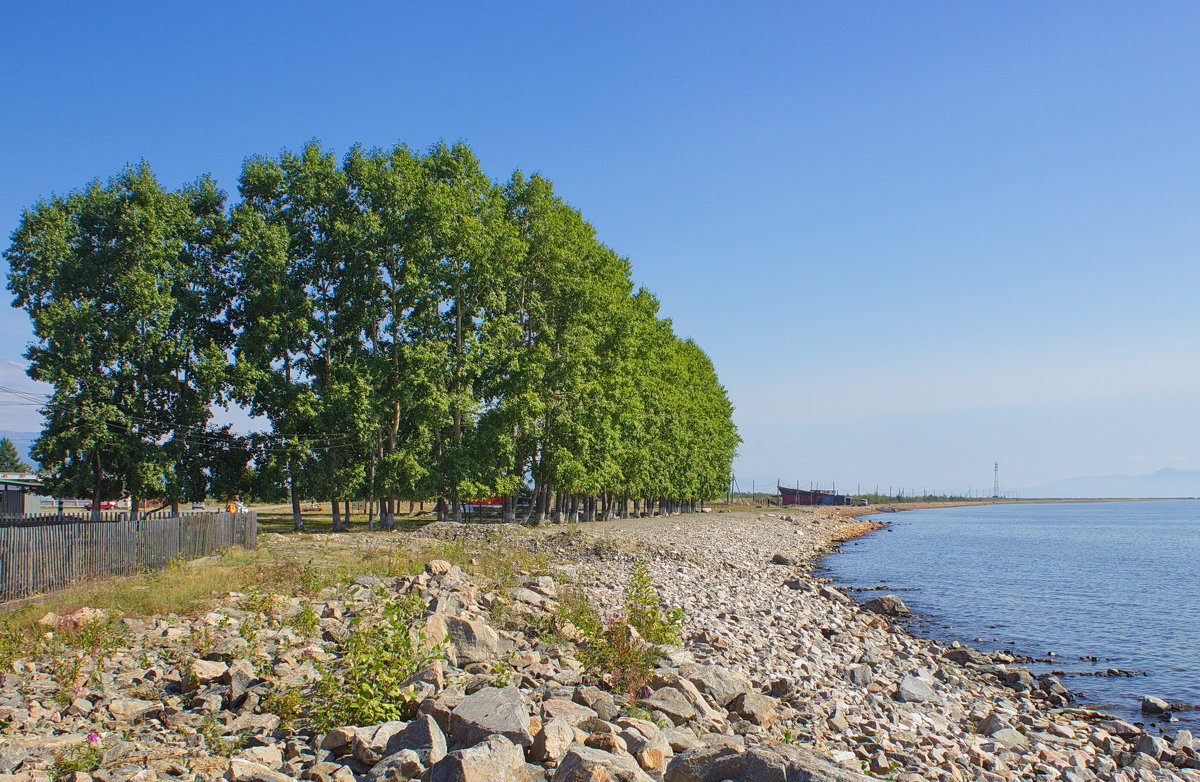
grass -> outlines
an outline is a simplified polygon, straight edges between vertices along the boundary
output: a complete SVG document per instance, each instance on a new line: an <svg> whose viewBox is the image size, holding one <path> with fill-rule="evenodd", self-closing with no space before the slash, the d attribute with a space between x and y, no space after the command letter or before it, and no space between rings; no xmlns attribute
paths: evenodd
<svg viewBox="0 0 1200 782"><path fill-rule="evenodd" d="M46 630L35 623L48 611L61 615L86 606L125 616L198 613L215 605L229 592L314 596L324 586L364 576L392 577L417 573L431 559L444 559L469 571L473 577L503 587L517 585L522 573L545 571L551 562L547 555L537 555L494 538L469 542L422 539L394 533L379 532L332 536L310 533L294 534L268 541L261 539L257 551L233 547L213 556L133 576L102 579L50 594L0 613L0 642L8 635L17 639Z"/></svg>

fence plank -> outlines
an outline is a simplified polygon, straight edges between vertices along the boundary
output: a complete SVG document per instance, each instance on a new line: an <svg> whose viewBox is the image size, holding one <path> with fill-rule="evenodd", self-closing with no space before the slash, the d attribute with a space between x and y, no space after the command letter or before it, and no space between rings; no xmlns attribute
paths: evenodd
<svg viewBox="0 0 1200 782"><path fill-rule="evenodd" d="M132 575L144 568L158 568L175 558L196 558L237 544L252 550L257 544L257 513L192 512L175 515L163 512L146 519L134 520L126 513L102 513L99 523L83 517L54 514L10 515L0 516L0 602L64 588L74 583L112 575Z"/></svg>

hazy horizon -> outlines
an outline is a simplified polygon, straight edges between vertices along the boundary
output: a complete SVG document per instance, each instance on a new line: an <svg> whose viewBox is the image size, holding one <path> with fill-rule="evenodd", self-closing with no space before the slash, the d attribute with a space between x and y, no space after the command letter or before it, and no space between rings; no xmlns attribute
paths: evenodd
<svg viewBox="0 0 1200 782"><path fill-rule="evenodd" d="M14 6L0 32L0 64L13 117L0 130L10 154L0 186L0 229L5 246L23 208L146 158L169 187L210 171L233 197L242 158L320 140L340 155L353 143L425 147L441 139L471 143L491 178L540 170L595 227L601 240L631 260L634 279L662 299L662 312L711 356L733 402L744 443L734 469L740 484L762 479L825 485L990 490L997 460L1002 488L1027 487L1078 476L1148 474L1162 468L1200 469L1195 401L1200 395L1200 369L1187 360L1200 318L1195 302L1200 195L1195 29L1200 6L1177 2L969 5L941 2L914 5L756 3L734 11L681 3L629 8L467 3L406 9L370 2L342 14L314 4L268 3L194 10L141 2L114 8ZM4 298L0 311L0 385L28 389L20 356L31 336L27 317ZM35 408L0 394L0 430L36 431Z"/></svg>

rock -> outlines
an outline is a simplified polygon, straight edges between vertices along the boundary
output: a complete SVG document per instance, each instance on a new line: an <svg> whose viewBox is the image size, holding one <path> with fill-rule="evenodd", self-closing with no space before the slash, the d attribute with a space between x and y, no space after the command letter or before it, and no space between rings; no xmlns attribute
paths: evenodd
<svg viewBox="0 0 1200 782"><path fill-rule="evenodd" d="M450 734L457 746L464 747L473 745L492 735L501 735L513 743L525 747L532 745L531 720L528 708L520 691L514 686L503 688L486 687L462 699L451 713L451 727Z"/></svg>
<svg viewBox="0 0 1200 782"><path fill-rule="evenodd" d="M561 699L554 698L544 701L541 705L541 711L543 720L561 719L572 727L580 725L590 719L600 717L596 710L586 706Z"/></svg>
<svg viewBox="0 0 1200 782"><path fill-rule="evenodd" d="M576 737L572 726L566 719L555 717L544 721L542 726L535 736L530 752L531 758L538 762L557 761L565 755Z"/></svg>
<svg viewBox="0 0 1200 782"><path fill-rule="evenodd" d="M651 722L628 718L620 720L619 725L623 728L619 735L624 740L627 751L645 771L656 772L662 769L674 753L669 743L658 726Z"/></svg>
<svg viewBox="0 0 1200 782"><path fill-rule="evenodd" d="M419 777L427 768L413 750L404 749L385 758L373 766L367 774L364 782L404 782Z"/></svg>
<svg viewBox="0 0 1200 782"><path fill-rule="evenodd" d="M502 735L490 735L474 746L449 753L429 769L426 779L430 782L531 782L531 776L526 768L522 749Z"/></svg>
<svg viewBox="0 0 1200 782"><path fill-rule="evenodd" d="M1162 714L1170 710L1169 704L1164 700L1154 696L1147 695L1143 697L1140 708L1143 713L1150 714Z"/></svg>
<svg viewBox="0 0 1200 782"><path fill-rule="evenodd" d="M1109 719L1097 722L1095 726L1109 733L1126 738L1136 736L1142 732L1141 729L1123 720L1117 719Z"/></svg>
<svg viewBox="0 0 1200 782"><path fill-rule="evenodd" d="M162 706L160 702L130 698L114 698L108 705L108 709L114 718L120 721L128 723L136 723L148 718L155 717L162 713Z"/></svg>
<svg viewBox="0 0 1200 782"><path fill-rule="evenodd" d="M1157 760L1161 758L1168 753L1169 747L1165 741L1159 737L1143 734L1138 739L1133 751L1141 754L1150 756Z"/></svg>
<svg viewBox="0 0 1200 782"><path fill-rule="evenodd" d="M245 760L235 758L230 760L229 765L224 778L230 782L294 782L292 777L273 770L263 765Z"/></svg>
<svg viewBox="0 0 1200 782"><path fill-rule="evenodd" d="M262 765L272 769L276 769L283 764L283 755L281 750L276 746L272 745L270 746L256 746L247 748L241 752L242 758L248 761Z"/></svg>
<svg viewBox="0 0 1200 782"><path fill-rule="evenodd" d="M943 704L943 700L930 686L920 679L912 675L908 675L903 677L897 688L895 699L902 702L917 703L930 702L928 703Z"/></svg>
<svg viewBox="0 0 1200 782"><path fill-rule="evenodd" d="M773 555L771 562L775 564L787 566L795 566L800 564L804 561L793 552L780 552Z"/></svg>
<svg viewBox="0 0 1200 782"><path fill-rule="evenodd" d="M847 681L861 687L865 687L870 684L872 677L872 670L869 664L861 663L850 667L847 671L846 676Z"/></svg>
<svg viewBox="0 0 1200 782"><path fill-rule="evenodd" d="M845 605L849 605L853 603L851 599L835 588L825 584L818 586L818 594L828 600Z"/></svg>
<svg viewBox="0 0 1200 782"><path fill-rule="evenodd" d="M652 710L661 711L677 725L682 724L695 717L697 713L696 709L684 696L679 690L668 686L654 691L645 701L646 707Z"/></svg>
<svg viewBox="0 0 1200 782"><path fill-rule="evenodd" d="M629 757L624 757L593 748L574 746L562 759L553 777L551 782L653 782L652 778L648 775Z"/></svg>
<svg viewBox="0 0 1200 782"><path fill-rule="evenodd" d="M758 693L747 692L739 695L732 700L728 709L754 724L768 729L774 722L778 702L774 699Z"/></svg>
<svg viewBox="0 0 1200 782"><path fill-rule="evenodd" d="M350 754L358 728L351 726L342 726L334 729L326 733L321 739L319 746L322 749L331 751L334 755L339 756Z"/></svg>
<svg viewBox="0 0 1200 782"><path fill-rule="evenodd" d="M668 766L662 782L722 782L727 779L742 782L866 782L867 777L844 770L825 760L797 747L782 744L769 747L753 747L743 751L730 747L703 747L687 751L675 757Z"/></svg>
<svg viewBox="0 0 1200 782"><path fill-rule="evenodd" d="M442 614L433 614L426 619L427 638L435 643L445 640L448 644L447 656L452 666L460 667L474 663L487 663L498 659L500 655L500 639L495 630L485 623Z"/></svg>
<svg viewBox="0 0 1200 782"><path fill-rule="evenodd" d="M389 747L390 740L407 726L407 722L399 721L390 721L378 725L360 728L355 733L351 743L351 754L361 762L369 766L377 764L380 760L402 748L398 746L394 750Z"/></svg>
<svg viewBox="0 0 1200 782"><path fill-rule="evenodd" d="M714 665L685 664L679 667L679 675L688 680L702 692L709 697L716 706L725 707L739 694L750 691L752 686L749 680L743 675L722 667Z"/></svg>
<svg viewBox="0 0 1200 782"><path fill-rule="evenodd" d="M911 612L905 603L897 596L893 594L886 594L867 601L863 604L863 607L875 613L890 616L908 616Z"/></svg>
<svg viewBox="0 0 1200 782"><path fill-rule="evenodd" d="M206 686L221 679L228 670L229 666L224 662L199 659L193 661L189 667L189 680L192 685Z"/></svg>
<svg viewBox="0 0 1200 782"><path fill-rule="evenodd" d="M1014 726L1007 722L996 712L992 710L980 724L977 730L979 734L990 736L1002 729L1010 729Z"/></svg>
<svg viewBox="0 0 1200 782"><path fill-rule="evenodd" d="M592 686L585 686L577 688L573 698L574 702L587 706L596 712L600 719L607 720L614 719L620 714L620 710L611 694Z"/></svg>
<svg viewBox="0 0 1200 782"><path fill-rule="evenodd" d="M1002 728L990 734L990 737L993 741L1006 747L1024 747L1030 742L1023 734L1016 730L1011 728Z"/></svg>

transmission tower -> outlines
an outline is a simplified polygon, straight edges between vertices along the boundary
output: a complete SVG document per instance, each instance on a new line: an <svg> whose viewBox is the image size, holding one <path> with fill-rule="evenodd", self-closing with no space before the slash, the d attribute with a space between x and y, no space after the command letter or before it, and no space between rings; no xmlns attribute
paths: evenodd
<svg viewBox="0 0 1200 782"><path fill-rule="evenodd" d="M998 461L994 465L994 472L993 495L994 500L1000 497L999 489L998 474Z"/></svg>

